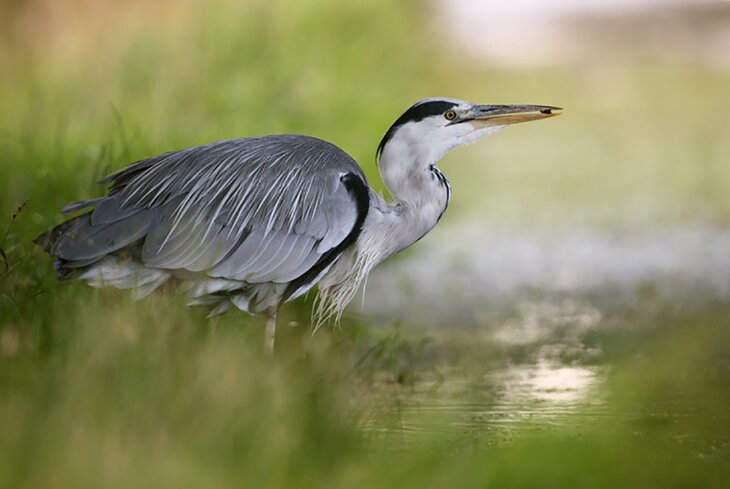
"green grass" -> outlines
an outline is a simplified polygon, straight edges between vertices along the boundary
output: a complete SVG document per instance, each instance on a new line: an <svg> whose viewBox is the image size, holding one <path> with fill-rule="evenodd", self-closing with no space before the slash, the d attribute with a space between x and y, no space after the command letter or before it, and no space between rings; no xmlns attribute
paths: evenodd
<svg viewBox="0 0 730 489"><path fill-rule="evenodd" d="M730 472L730 305L712 300L670 304L638 294L634 302L606 310L598 327L573 336L558 328L554 338L507 346L492 334L508 317L495 318L469 329L412 330L391 325L377 329L351 311L340 328L309 334L309 299L286 306L275 360L263 355L263 321L234 312L209 322L203 310L187 309L173 289L135 303L123 292L54 281L50 260L29 242L37 234L60 220L59 209L69 201L101 194L94 180L136 159L172 149L235 136L288 132L305 133L331 140L350 152L365 168L375 188L382 189L373 161L377 141L399 111L420 97L445 94L484 102L554 103L568 108L561 119L512 129L479 146L449 155L443 165L457 192L447 219L479 213L485 225L562 229L591 225L619 231L689 221L727 227L730 215L730 140L725 136L728 74L690 66L583 66L515 71L488 69L445 48L420 2L314 0L306 2L182 2L173 10L119 2L96 14L84 9L55 12L52 23L19 6L3 6L0 93L0 242L8 267L0 260L0 487L474 487L724 487ZM546 404L509 405L496 375L514 366L533 365L550 345L567 345L553 360L600 371L600 380L587 398L557 417L541 416Z"/></svg>

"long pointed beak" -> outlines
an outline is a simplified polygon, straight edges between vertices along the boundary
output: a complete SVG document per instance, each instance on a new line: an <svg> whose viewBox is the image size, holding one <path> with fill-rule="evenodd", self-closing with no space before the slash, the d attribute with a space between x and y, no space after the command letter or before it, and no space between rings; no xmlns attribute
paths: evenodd
<svg viewBox="0 0 730 489"><path fill-rule="evenodd" d="M559 107L538 105L476 105L472 108L472 112L464 121L481 127L500 126L544 119L560 115L563 109Z"/></svg>

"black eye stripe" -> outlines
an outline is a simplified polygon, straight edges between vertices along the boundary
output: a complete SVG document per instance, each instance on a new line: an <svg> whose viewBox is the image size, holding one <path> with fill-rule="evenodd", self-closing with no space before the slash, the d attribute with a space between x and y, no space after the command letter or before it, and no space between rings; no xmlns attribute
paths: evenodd
<svg viewBox="0 0 730 489"><path fill-rule="evenodd" d="M385 134L378 147L377 154L379 155L385 145L392 137L397 129L401 126L409 122L417 122L434 115L441 115L458 105L458 103L441 100L435 100L415 104L403 113L392 125Z"/></svg>
<svg viewBox="0 0 730 489"><path fill-rule="evenodd" d="M443 114L457 105L456 103L444 101L429 101L412 106L397 119L394 125L401 125L410 122L417 122L430 116Z"/></svg>

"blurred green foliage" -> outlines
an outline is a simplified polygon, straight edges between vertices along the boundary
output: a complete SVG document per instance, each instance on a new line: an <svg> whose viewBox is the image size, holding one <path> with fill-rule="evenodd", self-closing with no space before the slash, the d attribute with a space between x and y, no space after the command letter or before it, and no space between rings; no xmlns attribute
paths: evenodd
<svg viewBox="0 0 730 489"><path fill-rule="evenodd" d="M341 328L309 334L307 301L287 306L275 360L263 356L261 322L236 313L208 322L202 310L188 309L174 293L162 293L135 303L122 292L54 282L50 262L29 240L61 219L57 210L71 200L100 195L93 181L131 161L163 151L236 136L287 132L306 133L336 142L362 163L375 187L382 188L374 167L374 148L396 113L420 97L445 94L480 101L554 103L573 109L547 132L537 126L501 136L479 150L449 156L444 164L461 192L451 211L484 204L485 220L516 219L554 222L555 214L568 214L568 222L626 223L699 217L725 222L730 214L728 140L723 133L728 75L675 66L635 66L617 71L601 66L512 71L489 70L460 57L434 25L423 2L309 0L304 2L250 0L245 2L103 3L94 10L80 2L42 16L22 2L5 10L0 87L0 245L7 260L0 264L0 487L475 487L725 487L730 473L730 308L716 303L694 308L634 308L605 319L608 327L584 333L578 341L600 355L564 358L565 363L591 364L607 372L594 400L602 407L584 406L556 424L541 418L513 421L505 433L503 420L480 419L500 398L490 374L511 364L531 362L541 345L503 346L485 330L429 331L370 330L351 314ZM432 412L419 407L440 402L453 407ZM545 203L532 214L530 202Z"/></svg>

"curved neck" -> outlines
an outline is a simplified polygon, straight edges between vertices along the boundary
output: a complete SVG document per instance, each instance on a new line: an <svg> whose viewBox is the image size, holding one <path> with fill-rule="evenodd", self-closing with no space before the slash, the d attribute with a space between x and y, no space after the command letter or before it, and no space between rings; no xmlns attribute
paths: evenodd
<svg viewBox="0 0 730 489"><path fill-rule="evenodd" d="M437 223L448 205L451 193L449 184L445 176L433 164L438 158L433 155L420 154L416 151L408 151L407 146L390 143L381 153L378 163L382 179L395 201L389 204L379 196L364 226L363 233L379 237L369 244L382 243L379 247L382 253L381 260L408 247L429 232Z"/></svg>
<svg viewBox="0 0 730 489"><path fill-rule="evenodd" d="M370 190L370 207L360 234L355 244L345 252L345 256L337 262L320 284L320 288L346 282L356 276L355 281L367 275L371 269L390 256L403 250L419 240L435 226L446 209L450 199L450 188L447 179L433 164L439 158L429 158L414 152L410 152L388 145L381 153L378 163L382 179L393 197L394 202L388 202L377 192ZM354 276L352 269L358 270Z"/></svg>
<svg viewBox="0 0 730 489"><path fill-rule="evenodd" d="M408 140L394 138L383 149L378 160L378 165L382 179L396 203L415 206L432 199L431 191L438 189L429 183L434 175L431 169L434 168L434 164L442 157L444 153L435 153L427 147L409 144Z"/></svg>

